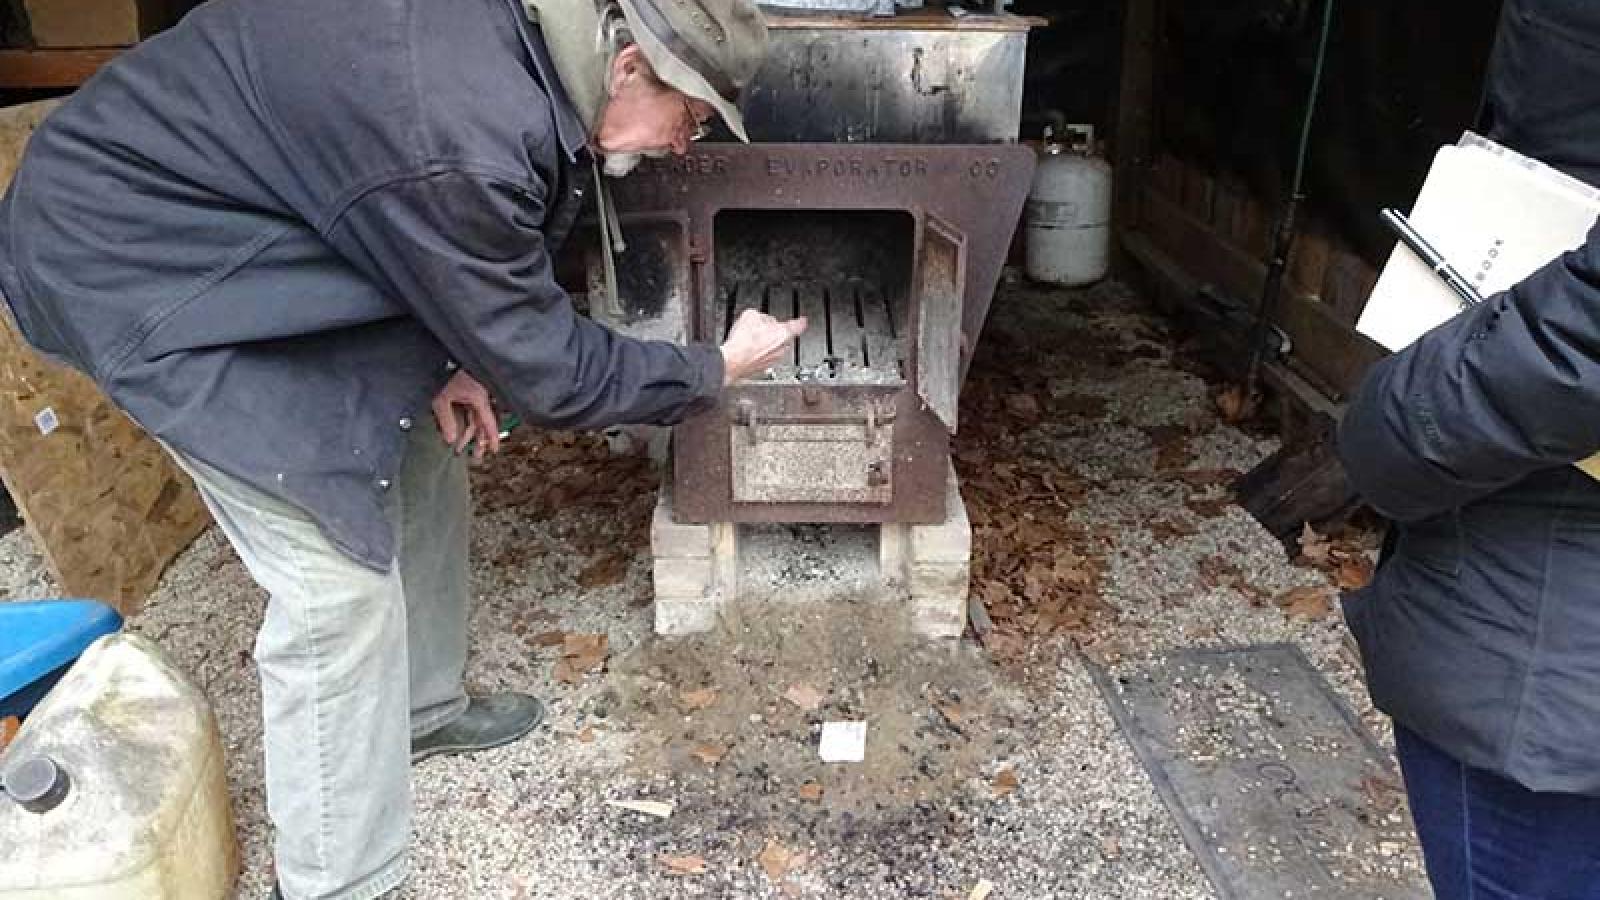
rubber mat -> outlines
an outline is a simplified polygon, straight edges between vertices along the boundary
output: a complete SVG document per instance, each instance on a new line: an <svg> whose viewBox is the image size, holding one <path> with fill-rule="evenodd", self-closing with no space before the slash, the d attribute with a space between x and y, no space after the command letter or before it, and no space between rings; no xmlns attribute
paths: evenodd
<svg viewBox="0 0 1600 900"><path fill-rule="evenodd" d="M1431 894L1408 849L1413 840L1391 760L1296 646L1276 644L1183 651L1112 673L1090 667L1113 714L1222 899L1237 900L1264 898L1338 898L1342 900L1426 900Z"/></svg>

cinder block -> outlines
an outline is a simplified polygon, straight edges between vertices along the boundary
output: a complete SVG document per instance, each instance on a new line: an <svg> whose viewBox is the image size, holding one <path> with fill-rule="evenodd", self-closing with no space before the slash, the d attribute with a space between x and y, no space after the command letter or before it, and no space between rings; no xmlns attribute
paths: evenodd
<svg viewBox="0 0 1600 900"><path fill-rule="evenodd" d="M965 594L957 597L952 595L933 598L922 597L911 599L912 629L919 635L934 638L959 638L965 631L967 616L967 603Z"/></svg>
<svg viewBox="0 0 1600 900"><path fill-rule="evenodd" d="M670 597L703 597L713 589L713 567L711 558L680 558L658 557L653 560L653 579L654 591L657 598Z"/></svg>
<svg viewBox="0 0 1600 900"><path fill-rule="evenodd" d="M651 537L652 555L656 557L708 557L712 555L714 526L703 524L686 524L677 522L673 516L670 489L664 484L658 494L658 501L654 509L651 524Z"/></svg>
<svg viewBox="0 0 1600 900"><path fill-rule="evenodd" d="M916 561L909 566L908 591L914 600L951 597L959 597L964 601L970 589L970 565L966 563L927 563Z"/></svg>
<svg viewBox="0 0 1600 900"><path fill-rule="evenodd" d="M888 584L904 584L907 576L906 568L909 558L909 526L895 523L886 523L879 526L879 566L882 579Z"/></svg>
<svg viewBox="0 0 1600 900"><path fill-rule="evenodd" d="M715 593L697 598L680 598L657 596L654 607L654 630L656 634L667 636L685 635L709 631L716 626L722 607L719 597Z"/></svg>
<svg viewBox="0 0 1600 900"><path fill-rule="evenodd" d="M967 563L971 556L971 523L959 491L957 478L952 466L947 477L947 517L945 522L937 525L909 525L909 559L916 563Z"/></svg>

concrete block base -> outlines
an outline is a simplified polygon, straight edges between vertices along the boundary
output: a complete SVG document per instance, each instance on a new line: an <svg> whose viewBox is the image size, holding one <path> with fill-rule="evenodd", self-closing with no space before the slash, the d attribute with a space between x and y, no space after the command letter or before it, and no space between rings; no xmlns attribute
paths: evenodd
<svg viewBox="0 0 1600 900"><path fill-rule="evenodd" d="M877 525L878 577L886 596L904 596L911 612L913 629L930 638L957 638L965 631L970 583L971 527L953 469L948 478L948 519L939 525ZM662 635L680 635L708 631L716 626L724 609L739 597L740 551L739 526L729 523L688 525L673 519L670 492L663 487L654 514L651 528L655 593L655 632Z"/></svg>

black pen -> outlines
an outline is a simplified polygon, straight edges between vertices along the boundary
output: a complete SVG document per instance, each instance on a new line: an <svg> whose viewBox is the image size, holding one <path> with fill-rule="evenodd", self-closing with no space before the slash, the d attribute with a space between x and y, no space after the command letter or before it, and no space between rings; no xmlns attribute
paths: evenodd
<svg viewBox="0 0 1600 900"><path fill-rule="evenodd" d="M1484 298L1468 280L1435 250L1398 210L1387 208L1381 211L1380 216L1384 222L1412 252L1416 254L1461 300L1463 308L1483 302Z"/></svg>

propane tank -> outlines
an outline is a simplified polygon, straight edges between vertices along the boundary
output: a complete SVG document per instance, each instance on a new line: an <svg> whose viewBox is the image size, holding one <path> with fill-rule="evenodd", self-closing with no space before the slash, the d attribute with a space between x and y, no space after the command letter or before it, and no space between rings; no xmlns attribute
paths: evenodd
<svg viewBox="0 0 1600 900"><path fill-rule="evenodd" d="M1080 139L1065 146L1054 139L1053 129L1046 128L1044 155L1037 166L1025 213L1025 271L1032 280L1068 286L1087 285L1104 277L1109 269L1110 219L1112 200L1112 171L1110 165L1096 154L1093 125L1066 125L1066 135Z"/></svg>

